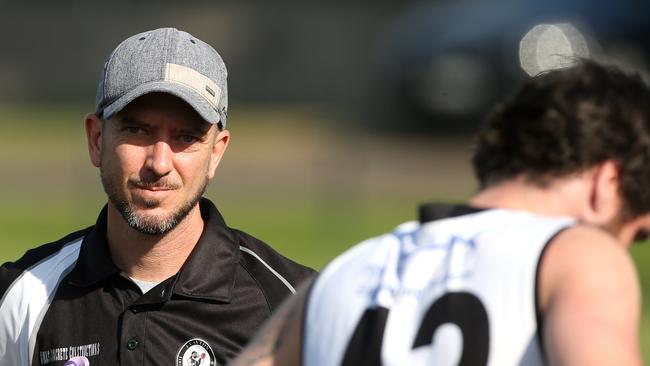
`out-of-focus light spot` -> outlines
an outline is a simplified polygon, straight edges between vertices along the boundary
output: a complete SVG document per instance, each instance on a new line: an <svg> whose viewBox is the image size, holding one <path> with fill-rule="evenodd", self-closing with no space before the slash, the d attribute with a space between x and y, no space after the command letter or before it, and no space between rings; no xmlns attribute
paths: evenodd
<svg viewBox="0 0 650 366"><path fill-rule="evenodd" d="M589 58L589 48L587 42L581 32L570 24L542 24L534 27L524 36L520 43L519 54L520 64L529 76L534 76L546 71L561 68L569 67L573 65L580 59Z"/></svg>

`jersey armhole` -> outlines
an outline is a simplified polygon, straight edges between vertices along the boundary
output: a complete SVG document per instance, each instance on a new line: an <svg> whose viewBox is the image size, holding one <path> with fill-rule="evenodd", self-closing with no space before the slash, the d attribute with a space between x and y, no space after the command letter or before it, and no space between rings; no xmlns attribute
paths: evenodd
<svg viewBox="0 0 650 366"><path fill-rule="evenodd" d="M539 291L540 275L541 265L546 251L555 238L560 234L573 226L567 226L561 228L548 239L544 245L539 255L536 267L535 282L535 310L537 327L537 337L540 349L540 356L545 364L547 359L543 339L543 333L544 315L541 310L539 300Z"/></svg>

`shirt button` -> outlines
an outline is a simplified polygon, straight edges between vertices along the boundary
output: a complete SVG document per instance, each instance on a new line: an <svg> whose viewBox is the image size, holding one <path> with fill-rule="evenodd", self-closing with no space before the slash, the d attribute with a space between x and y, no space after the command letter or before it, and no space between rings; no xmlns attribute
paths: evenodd
<svg viewBox="0 0 650 366"><path fill-rule="evenodd" d="M139 344L139 340L136 338L131 338L127 343L127 348L132 351L133 350L137 348Z"/></svg>

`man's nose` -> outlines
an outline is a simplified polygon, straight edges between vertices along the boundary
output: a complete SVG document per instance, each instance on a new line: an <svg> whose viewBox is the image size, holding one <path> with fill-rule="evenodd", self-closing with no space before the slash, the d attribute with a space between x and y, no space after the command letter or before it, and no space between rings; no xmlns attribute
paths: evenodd
<svg viewBox="0 0 650 366"><path fill-rule="evenodd" d="M158 141L150 146L150 150L147 158L146 167L155 174L159 176L164 176L171 172L173 165L172 160L173 152L170 146L167 142L163 141Z"/></svg>

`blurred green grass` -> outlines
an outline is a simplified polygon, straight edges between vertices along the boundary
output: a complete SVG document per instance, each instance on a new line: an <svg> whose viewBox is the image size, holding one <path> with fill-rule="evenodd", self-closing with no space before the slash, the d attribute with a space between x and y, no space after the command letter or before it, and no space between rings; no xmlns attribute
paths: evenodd
<svg viewBox="0 0 650 366"><path fill-rule="evenodd" d="M230 226L244 230L264 240L286 256L320 270L332 258L360 240L389 231L398 223L415 218L417 205L425 201L461 201L470 196L475 185L467 163L469 141L461 139L432 141L418 138L382 138L359 134L340 128L344 123L311 108L272 109L248 107L232 112L228 118L233 140L207 194L217 205ZM17 259L29 248L58 239L70 232L93 224L105 200L96 169L88 162L83 125L84 110L78 107L60 106L0 105L0 167L2 171L0 197L0 262ZM650 296L650 251L647 245L637 245L631 251L638 268L645 300ZM641 332L644 358L650 361L650 306L644 305Z"/></svg>

